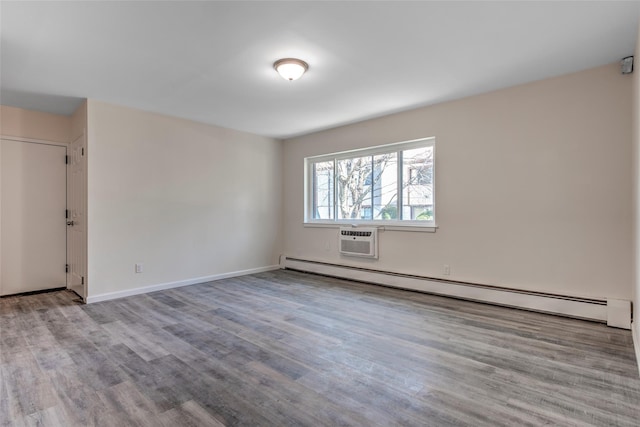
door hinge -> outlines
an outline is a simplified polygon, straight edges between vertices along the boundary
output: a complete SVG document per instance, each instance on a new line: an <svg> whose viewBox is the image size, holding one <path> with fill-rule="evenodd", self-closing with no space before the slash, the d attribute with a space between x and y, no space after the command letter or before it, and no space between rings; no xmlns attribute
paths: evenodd
<svg viewBox="0 0 640 427"><path fill-rule="evenodd" d="M85 282L84 278L85 279L83 275L81 278L81 285L84 285L84 280Z"/></svg>
<svg viewBox="0 0 640 427"><path fill-rule="evenodd" d="M68 219L69 217L69 211L67 208L65 211L65 219Z"/></svg>
<svg viewBox="0 0 640 427"><path fill-rule="evenodd" d="M69 156L67 155L65 155L65 164L68 164L69 162Z"/></svg>
<svg viewBox="0 0 640 427"><path fill-rule="evenodd" d="M65 264L65 272L68 273L69 271L69 264Z"/></svg>

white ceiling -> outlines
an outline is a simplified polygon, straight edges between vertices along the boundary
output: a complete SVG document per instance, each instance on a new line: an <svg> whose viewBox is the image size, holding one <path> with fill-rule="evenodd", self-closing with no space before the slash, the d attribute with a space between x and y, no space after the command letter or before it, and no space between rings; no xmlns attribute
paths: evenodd
<svg viewBox="0 0 640 427"><path fill-rule="evenodd" d="M287 2L184 2L150 1L142 2L1 2L0 100L2 104L69 115L85 97L269 136L287 138L391 113L611 63L634 53L640 2L452 2L408 2L390 1L322 2L309 1ZM272 68L273 61L283 57L298 57L309 63L311 69L297 82L284 81Z"/></svg>

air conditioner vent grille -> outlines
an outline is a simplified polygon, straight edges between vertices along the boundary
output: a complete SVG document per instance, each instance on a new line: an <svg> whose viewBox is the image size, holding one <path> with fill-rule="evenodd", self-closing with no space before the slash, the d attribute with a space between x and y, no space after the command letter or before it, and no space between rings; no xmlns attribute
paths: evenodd
<svg viewBox="0 0 640 427"><path fill-rule="evenodd" d="M352 256L372 258L378 258L377 228L357 229L345 228L341 228L339 235L339 246L340 254L348 256Z"/></svg>
<svg viewBox="0 0 640 427"><path fill-rule="evenodd" d="M345 230L341 230L341 235L346 236L356 236L369 237L372 235L372 231L365 231Z"/></svg>

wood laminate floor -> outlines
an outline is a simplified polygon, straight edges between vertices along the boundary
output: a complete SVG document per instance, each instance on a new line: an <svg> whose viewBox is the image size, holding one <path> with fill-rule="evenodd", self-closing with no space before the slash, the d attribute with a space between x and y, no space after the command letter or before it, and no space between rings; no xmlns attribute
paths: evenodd
<svg viewBox="0 0 640 427"><path fill-rule="evenodd" d="M379 426L440 426L451 425L488 426L557 425L640 426L640 383L629 331L609 328L605 325L286 271L276 271L86 305L79 304L71 292L65 291L0 299L0 425L91 426Z"/></svg>

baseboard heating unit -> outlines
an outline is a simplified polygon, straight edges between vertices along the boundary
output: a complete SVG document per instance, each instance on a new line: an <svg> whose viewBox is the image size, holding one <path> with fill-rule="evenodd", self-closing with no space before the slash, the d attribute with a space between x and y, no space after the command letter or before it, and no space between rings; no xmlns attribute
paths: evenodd
<svg viewBox="0 0 640 427"><path fill-rule="evenodd" d="M630 304L621 309L618 300L580 298L484 285L438 279L358 267L285 257L280 260L282 268L368 283L417 291L451 297L541 312L606 323L610 326L630 329L631 315Z"/></svg>

